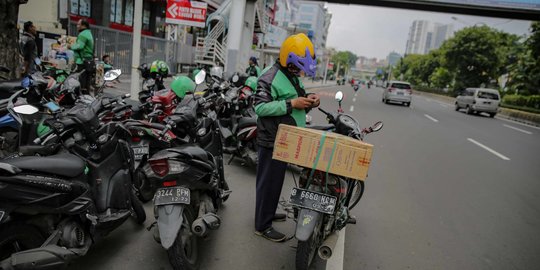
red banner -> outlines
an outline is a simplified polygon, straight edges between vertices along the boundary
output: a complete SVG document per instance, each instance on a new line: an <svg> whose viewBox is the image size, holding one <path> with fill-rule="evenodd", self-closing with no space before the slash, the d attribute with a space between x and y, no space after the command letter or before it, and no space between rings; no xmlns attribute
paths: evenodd
<svg viewBox="0 0 540 270"><path fill-rule="evenodd" d="M166 23L174 24L178 24L191 26L198 27L205 27L207 7L207 3L203 2L184 0L167 0Z"/></svg>

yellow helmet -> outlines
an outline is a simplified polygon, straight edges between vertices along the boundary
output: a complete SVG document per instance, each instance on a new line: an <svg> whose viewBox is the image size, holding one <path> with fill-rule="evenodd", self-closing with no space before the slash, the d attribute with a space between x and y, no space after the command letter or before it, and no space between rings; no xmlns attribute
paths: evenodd
<svg viewBox="0 0 540 270"><path fill-rule="evenodd" d="M303 33L298 34L289 36L283 43L280 50L279 62L282 67L285 67L289 64L294 64L298 68L303 71L309 76L315 77L316 67L316 58L315 53L314 46L310 39Z"/></svg>

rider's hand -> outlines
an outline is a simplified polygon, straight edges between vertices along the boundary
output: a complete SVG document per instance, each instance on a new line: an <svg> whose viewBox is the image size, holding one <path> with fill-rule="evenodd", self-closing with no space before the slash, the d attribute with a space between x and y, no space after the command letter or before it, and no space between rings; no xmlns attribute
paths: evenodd
<svg viewBox="0 0 540 270"><path fill-rule="evenodd" d="M291 106L295 109L304 109L311 108L313 105L313 100L309 98L301 97L297 97L299 98L292 99L291 102Z"/></svg>
<svg viewBox="0 0 540 270"><path fill-rule="evenodd" d="M320 97L316 94L309 94L307 98L312 100L312 104L311 108L314 108L319 106L320 104Z"/></svg>

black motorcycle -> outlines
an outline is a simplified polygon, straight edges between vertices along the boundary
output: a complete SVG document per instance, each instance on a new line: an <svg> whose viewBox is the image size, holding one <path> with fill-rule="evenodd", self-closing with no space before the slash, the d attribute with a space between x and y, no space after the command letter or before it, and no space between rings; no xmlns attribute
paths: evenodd
<svg viewBox="0 0 540 270"><path fill-rule="evenodd" d="M67 264L70 260L85 255L97 237L104 236L119 226L131 216L136 218L137 223L142 224L146 218L145 210L132 189L133 153L126 140L130 134L117 121L103 124L98 121L98 113L109 105L108 99L99 99L89 104L78 104L66 112L62 112L51 106L54 116L44 122L52 129L33 141L38 146L57 145L61 148L57 154L43 157L29 156L4 160L0 161L0 269L58 269ZM17 110L24 114L28 106Z"/></svg>
<svg viewBox="0 0 540 270"><path fill-rule="evenodd" d="M344 228L347 224L356 224L356 220L349 212L359 203L364 191L364 182L309 168L304 168L301 173L298 187L294 187L289 201L295 211L296 227L295 236L299 242L296 251L296 270L307 270L317 252L322 259L330 259L338 237L337 232ZM359 124L352 116L341 113L334 115L319 108L327 117L329 125L310 126L310 128L335 132L355 139L362 140L366 134L378 131L383 127L382 121L375 123L372 127L361 129ZM340 90L336 95L336 99L340 104L343 96Z"/></svg>
<svg viewBox="0 0 540 270"><path fill-rule="evenodd" d="M157 152L148 161L145 171L149 179L156 187L156 192L154 198L154 214L156 218L156 223L154 229L154 237L167 251L170 262L174 269L197 269L201 258L198 254L198 245L200 238L204 237L212 230L219 228L222 219L216 213L230 193L229 188L224 178L222 146L217 116L213 108L216 95L212 94L205 98L192 95L186 96L178 106L177 111L167 119L167 126L162 132L166 132L170 129L179 136L189 137L191 143Z"/></svg>

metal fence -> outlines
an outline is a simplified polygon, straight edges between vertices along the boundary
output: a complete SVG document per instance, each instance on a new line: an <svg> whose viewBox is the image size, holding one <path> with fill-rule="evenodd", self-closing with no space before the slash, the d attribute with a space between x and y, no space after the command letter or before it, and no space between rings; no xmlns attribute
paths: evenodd
<svg viewBox="0 0 540 270"><path fill-rule="evenodd" d="M132 44L133 40L132 33L122 31L99 26L92 25L90 29L95 41L94 47L95 57L101 58L104 55L110 55L111 60L115 68L121 68L123 73L127 74L131 73ZM162 60L166 61L170 68L170 73L177 73L178 56L180 45L176 42L154 37L141 36L141 48L140 63L150 63L155 60ZM68 33L72 36L76 36L77 31L75 23L70 23Z"/></svg>

